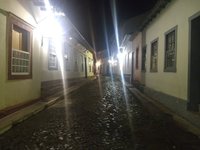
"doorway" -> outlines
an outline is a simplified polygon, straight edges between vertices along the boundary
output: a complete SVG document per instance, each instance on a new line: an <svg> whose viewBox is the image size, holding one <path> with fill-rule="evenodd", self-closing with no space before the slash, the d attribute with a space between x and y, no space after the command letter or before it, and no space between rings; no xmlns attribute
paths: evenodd
<svg viewBox="0 0 200 150"><path fill-rule="evenodd" d="M191 17L190 20L190 46L189 65L189 81L188 86L189 84L188 91L188 110L195 111L199 111L200 97L200 13L198 13L198 14Z"/></svg>
<svg viewBox="0 0 200 150"><path fill-rule="evenodd" d="M134 52L132 52L131 65L131 82L133 85L134 77Z"/></svg>
<svg viewBox="0 0 200 150"><path fill-rule="evenodd" d="M87 58L85 56L85 78L87 78Z"/></svg>

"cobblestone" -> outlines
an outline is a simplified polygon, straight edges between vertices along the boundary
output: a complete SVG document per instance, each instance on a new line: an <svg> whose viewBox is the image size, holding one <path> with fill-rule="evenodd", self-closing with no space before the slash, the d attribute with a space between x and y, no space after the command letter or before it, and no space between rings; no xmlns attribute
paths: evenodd
<svg viewBox="0 0 200 150"><path fill-rule="evenodd" d="M15 126L15 127L4 134L0 136L0 149L3 150L131 150L172 150L176 149L181 150L195 150L199 149L199 141L195 136L180 129L176 126L167 114L160 114L155 116L148 113L138 100L134 96L124 89L121 82L117 80L113 81L108 77L107 77L92 81L69 95L64 100L59 102L48 109Z"/></svg>

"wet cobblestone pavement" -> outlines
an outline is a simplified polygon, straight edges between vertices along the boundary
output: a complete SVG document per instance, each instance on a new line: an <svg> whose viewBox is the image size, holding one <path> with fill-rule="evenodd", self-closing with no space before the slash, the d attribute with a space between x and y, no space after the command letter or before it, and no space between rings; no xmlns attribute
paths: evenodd
<svg viewBox="0 0 200 150"><path fill-rule="evenodd" d="M27 120L19 124L4 134L0 136L0 150L132 150L172 150L176 149L181 150L195 150L200 149L200 143L196 136L183 131L172 123L172 120L168 119L168 115L162 114L155 116L149 114L142 106L138 100L131 95L128 91L124 92L121 82L116 79L113 83L110 78L106 77L98 80L91 81L69 95L65 100L61 101Z"/></svg>

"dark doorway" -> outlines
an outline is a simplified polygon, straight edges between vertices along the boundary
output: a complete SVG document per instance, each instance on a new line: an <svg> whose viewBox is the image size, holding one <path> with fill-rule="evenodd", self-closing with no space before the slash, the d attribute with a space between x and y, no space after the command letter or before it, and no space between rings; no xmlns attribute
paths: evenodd
<svg viewBox="0 0 200 150"><path fill-rule="evenodd" d="M190 56L189 61L190 59L189 68L189 90L188 97L189 101L188 106L188 110L195 111L199 111L200 97L200 13L199 15L194 17L190 19Z"/></svg>
<svg viewBox="0 0 200 150"><path fill-rule="evenodd" d="M87 58L85 56L85 78L87 78Z"/></svg>
<svg viewBox="0 0 200 150"><path fill-rule="evenodd" d="M134 77L134 52L132 52L131 65L131 82L133 85Z"/></svg>

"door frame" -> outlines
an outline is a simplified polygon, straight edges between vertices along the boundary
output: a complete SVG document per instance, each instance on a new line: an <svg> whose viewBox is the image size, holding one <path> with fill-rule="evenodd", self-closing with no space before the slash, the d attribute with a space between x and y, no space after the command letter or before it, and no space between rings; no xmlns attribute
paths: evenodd
<svg viewBox="0 0 200 150"><path fill-rule="evenodd" d="M192 44L191 46L192 34L191 36L192 28L192 21L196 18L200 16L200 11L196 13L190 17L189 16L188 22L189 20L189 31L188 46L188 86L187 93L188 91L187 98L187 110L195 111L199 111L199 106L194 106L193 104L194 102L189 98L191 98L190 91L191 85L190 81L191 73L191 55L192 47L191 49Z"/></svg>

